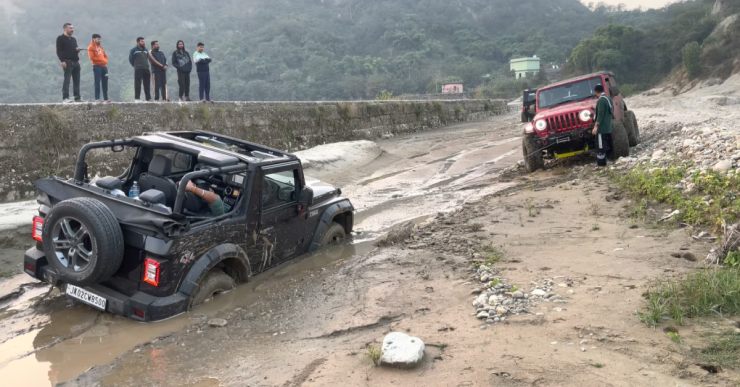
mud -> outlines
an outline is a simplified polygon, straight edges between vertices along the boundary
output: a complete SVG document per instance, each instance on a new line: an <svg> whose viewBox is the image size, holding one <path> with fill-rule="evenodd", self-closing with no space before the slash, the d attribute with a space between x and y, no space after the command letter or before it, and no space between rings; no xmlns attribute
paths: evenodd
<svg viewBox="0 0 740 387"><path fill-rule="evenodd" d="M324 310L322 297L345 297L344 292L335 292L330 283L319 289L310 286L299 293L294 282L312 283L314 279L334 270L343 262L371 249L373 240L394 224L409 220L420 222L440 211L449 211L475 196L500 189L493 184L484 191L465 192L447 187L442 182L446 179L464 181L477 179L485 186L501 170L516 160L515 156L505 163L491 162L487 154L491 149L507 156L517 147L516 138L506 131L509 119L480 124L467 124L381 142L382 152L354 168L314 168L308 170L309 175L344 186L344 191L359 209L356 219L356 233L353 244L304 258L256 277L245 286L191 313L155 324L140 324L121 318L99 313L81 305L77 305L44 286L38 286L25 275L14 277L0 290L0 325L3 333L0 337L0 380L29 385L55 384L72 379L92 367L107 364L120 355L156 338L188 332L212 316L235 310L260 310L260 314L251 318L249 327L270 334L294 330L308 323L293 312L286 301L310 297L312 310ZM16 248L28 242L26 224L14 229L14 234L6 233L8 247L1 256L9 264L1 266L21 269L22 249ZM330 336L344 336L356 328L338 328L338 333ZM33 204L13 206L19 216L28 215L20 211ZM455 165L459 163L478 166L474 172ZM448 139L452 132L459 138L452 143ZM319 337L325 333L315 332L305 337Z"/></svg>
<svg viewBox="0 0 740 387"><path fill-rule="evenodd" d="M692 366L686 352L659 333L642 325L635 315L651 279L682 274L697 264L670 256L678 250L704 255L710 246L687 238L687 231L650 227L622 216L629 203L623 199L604 204L609 184L581 160L526 177L512 168L520 158L517 117L511 114L488 122L462 125L379 141L381 152L373 161L346 169L318 169L307 173L342 187L358 209L354 242L295 260L253 278L250 282L191 312L157 324L138 324L71 303L45 287L15 283L0 291L29 288L0 304L0 379L12 385L194 385L199 386L304 385L734 385L740 378L733 370L713 375ZM504 252L496 270L523 291L546 279L553 282L564 304L540 303L527 313L513 316L493 326L476 319L471 303L479 283L472 268L484 245L495 245ZM374 367L367 354L369 346L379 345L384 334L392 330L405 331L422 338L428 346L423 363L413 371ZM211 327L207 321L215 316L227 320L225 327ZM702 328L685 327L681 336L696 337ZM731 324L728 320L717 319L713 324Z"/></svg>

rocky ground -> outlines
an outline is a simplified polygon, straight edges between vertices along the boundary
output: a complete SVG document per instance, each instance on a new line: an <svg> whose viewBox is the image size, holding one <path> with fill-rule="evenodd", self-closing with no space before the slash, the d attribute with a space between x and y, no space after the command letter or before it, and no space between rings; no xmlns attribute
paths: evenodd
<svg viewBox="0 0 740 387"><path fill-rule="evenodd" d="M732 159L732 164L724 173L737 173L737 143L732 150L737 110L702 95L731 95L715 87L685 98L653 94L627 99L640 120L644 143L635 149L634 157L598 172L588 158L552 164L548 169L528 176L519 168L519 125L515 116L380 142L381 156L366 166L343 173L340 181L359 207L355 243L292 262L257 277L248 284L188 314L160 324L129 324L47 296L44 307L52 310L50 324L39 319L40 312L12 311L41 329L27 334L34 342L31 354L40 363L49 364L48 379L73 385L140 385L144 374L151 385L451 385L460 386L487 385L734 386L740 383L738 370L712 368L698 360L695 352L706 345L706 332L739 329L735 316L690 321L665 332L643 325L636 313L645 306L644 294L657 279L677 277L704 267L703 258L716 246L715 238L693 238L697 230L630 217L635 201L611 184L610 173L629 170L639 163L667 165L683 160L698 171ZM386 333L403 332L424 341L424 357L417 367L405 370L375 365L374 359ZM29 358L0 356L0 377L27 375ZM6 354L25 347L10 340L1 344ZM82 355L71 362L67 353L97 354L97 361ZM120 352L103 353L101 343ZM680 332L680 343L666 332ZM59 323L73 322L60 332ZM688 158L687 148L696 149Z"/></svg>

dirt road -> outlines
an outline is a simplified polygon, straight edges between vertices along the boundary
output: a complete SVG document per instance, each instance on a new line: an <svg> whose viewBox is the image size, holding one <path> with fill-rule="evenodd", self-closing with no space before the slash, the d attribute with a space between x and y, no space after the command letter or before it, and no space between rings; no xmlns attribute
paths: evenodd
<svg viewBox="0 0 740 387"><path fill-rule="evenodd" d="M623 217L624 200L612 194L589 168L556 168L529 176L504 171L521 159L516 117L512 114L486 123L467 124L378 142L383 153L371 163L339 171L332 168L316 177L341 185L358 209L354 243L297 260L258 276L249 283L185 315L155 324L140 324L90 310L31 285L0 310L0 379L11 385L44 385L67 382L72 385L392 385L677 385L730 384L740 379L733 372L714 375L686 362L680 349L661 333L643 326L634 314L642 302L641 295L652 278L688 271L696 263L670 256L678 250L705 254L708 246L688 240L684 231L642 227ZM527 312L491 325L477 319L471 303L481 283L474 275L472 261L490 244L504 253L496 266L500 275L527 293L543 283L552 284L551 299L530 302ZM407 331L427 342L424 364L412 371L374 367L367 355L367 346L376 345L389 330ZM391 247L376 247L377 237L389 232ZM211 327L207 321L214 317L227 319L226 327ZM699 331L681 332L689 342ZM716 320L716 324L729 326L732 321Z"/></svg>

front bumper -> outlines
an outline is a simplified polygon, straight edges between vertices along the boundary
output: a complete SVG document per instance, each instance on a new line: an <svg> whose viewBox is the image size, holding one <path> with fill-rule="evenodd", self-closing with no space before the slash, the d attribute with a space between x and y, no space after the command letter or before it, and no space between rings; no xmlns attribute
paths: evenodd
<svg viewBox="0 0 740 387"><path fill-rule="evenodd" d="M105 311L111 313L128 317L140 321L156 321L171 317L186 311L189 304L189 298L180 292L164 297L156 297L137 290L133 295L128 296L102 284L80 287L107 300ZM52 267L49 266L43 251L34 247L27 250L24 255L24 272L40 280L61 288L66 286Z"/></svg>

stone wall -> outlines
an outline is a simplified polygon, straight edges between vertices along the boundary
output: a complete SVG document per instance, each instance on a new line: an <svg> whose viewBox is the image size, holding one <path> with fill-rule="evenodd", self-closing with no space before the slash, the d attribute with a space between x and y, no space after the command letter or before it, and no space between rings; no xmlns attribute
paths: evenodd
<svg viewBox="0 0 740 387"><path fill-rule="evenodd" d="M400 101L247 103L243 102L223 102L212 104L118 104L103 105L81 104L59 105L0 105L0 203L30 198L35 195L32 183L38 178L50 175L70 176L79 147L86 142L123 138L151 131L180 130L205 130L217 132L287 150L294 151L324 143L358 139L372 139L388 133L398 134L412 132L459 122L479 120L504 112L507 108L503 101L487 100L461 100L457 101ZM91 173L116 174L121 173L127 155L121 153L116 160L109 152L103 155L92 154L91 169L95 164L99 168Z"/></svg>

